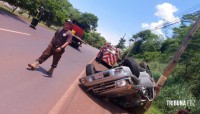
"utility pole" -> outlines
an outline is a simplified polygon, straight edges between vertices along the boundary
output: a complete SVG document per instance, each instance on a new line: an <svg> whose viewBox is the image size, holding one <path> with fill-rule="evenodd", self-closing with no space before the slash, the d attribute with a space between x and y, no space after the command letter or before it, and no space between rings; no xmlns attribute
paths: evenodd
<svg viewBox="0 0 200 114"><path fill-rule="evenodd" d="M192 38L194 34L200 26L200 14L198 18L190 30L187 35L184 39L182 43L174 55L171 61L166 68L163 73L160 77L158 81L157 80L156 91L155 89L156 93L156 97L155 95L154 100L158 95L160 91L160 90L171 73L175 67L180 57L186 48L189 42ZM150 107L153 101L150 101L152 102L148 102L145 106L145 108L147 111Z"/></svg>
<svg viewBox="0 0 200 114"><path fill-rule="evenodd" d="M126 32L122 38L124 39L124 38L126 34Z"/></svg>

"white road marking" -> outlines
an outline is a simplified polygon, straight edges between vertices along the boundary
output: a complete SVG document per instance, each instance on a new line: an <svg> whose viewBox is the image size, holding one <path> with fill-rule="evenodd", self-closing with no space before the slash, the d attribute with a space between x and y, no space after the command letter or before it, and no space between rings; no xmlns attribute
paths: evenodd
<svg viewBox="0 0 200 114"><path fill-rule="evenodd" d="M31 35L31 34L20 32L12 30L11 30L0 28L1 31L11 32L14 33L26 35Z"/></svg>

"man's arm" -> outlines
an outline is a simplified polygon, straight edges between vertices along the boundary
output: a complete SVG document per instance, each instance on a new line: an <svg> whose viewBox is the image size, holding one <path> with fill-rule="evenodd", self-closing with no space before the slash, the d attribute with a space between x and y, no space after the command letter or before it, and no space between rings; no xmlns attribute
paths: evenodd
<svg viewBox="0 0 200 114"><path fill-rule="evenodd" d="M62 45L62 46L57 48L57 49L54 51L59 52L63 49L68 45L69 45L69 42L66 42L66 43Z"/></svg>
<svg viewBox="0 0 200 114"><path fill-rule="evenodd" d="M67 41L61 46L56 49L56 52L59 52L67 46L69 45L70 42L71 44L72 36L71 31L66 33L67 39Z"/></svg>
<svg viewBox="0 0 200 114"><path fill-rule="evenodd" d="M70 44L68 43L70 42L67 42L65 43L59 48L63 49Z"/></svg>
<svg viewBox="0 0 200 114"><path fill-rule="evenodd" d="M61 49L63 49L70 44L68 43L71 43L72 37L72 36L71 32L69 32L67 36L68 36L67 40L61 47Z"/></svg>
<svg viewBox="0 0 200 114"><path fill-rule="evenodd" d="M70 35L67 41L61 46L56 49L56 52L59 52L67 46L68 46L72 39L72 35Z"/></svg>

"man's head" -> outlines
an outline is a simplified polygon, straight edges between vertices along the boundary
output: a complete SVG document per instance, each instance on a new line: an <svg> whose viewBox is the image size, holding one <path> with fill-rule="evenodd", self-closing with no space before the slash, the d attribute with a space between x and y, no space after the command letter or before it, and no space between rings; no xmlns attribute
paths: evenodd
<svg viewBox="0 0 200 114"><path fill-rule="evenodd" d="M70 30L72 27L73 22L69 19L65 21L64 28L66 30Z"/></svg>

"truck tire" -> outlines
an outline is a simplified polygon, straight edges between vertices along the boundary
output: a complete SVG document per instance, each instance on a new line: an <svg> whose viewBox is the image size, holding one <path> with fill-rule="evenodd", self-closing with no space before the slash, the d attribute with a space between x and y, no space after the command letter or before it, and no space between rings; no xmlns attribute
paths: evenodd
<svg viewBox="0 0 200 114"><path fill-rule="evenodd" d="M78 42L74 42L73 41L72 46L77 49L78 47L79 49L79 45Z"/></svg>
<svg viewBox="0 0 200 114"><path fill-rule="evenodd" d="M122 63L123 66L125 66L129 67L133 75L135 75L138 79L140 74L140 73L138 64L135 62L134 58L130 57L125 59L124 60Z"/></svg>
<svg viewBox="0 0 200 114"><path fill-rule="evenodd" d="M146 71L150 76L151 78L152 76L152 74L148 65L146 62L142 62L138 65L140 65L140 67L145 69Z"/></svg>
<svg viewBox="0 0 200 114"><path fill-rule="evenodd" d="M86 67L86 76L88 76L96 73L97 72L94 65L92 64L88 64Z"/></svg>
<svg viewBox="0 0 200 114"><path fill-rule="evenodd" d="M75 44L75 48L79 48L79 45L77 44Z"/></svg>

